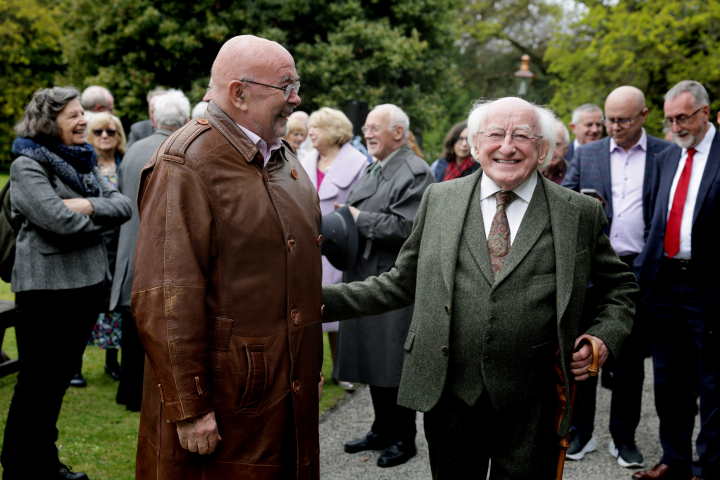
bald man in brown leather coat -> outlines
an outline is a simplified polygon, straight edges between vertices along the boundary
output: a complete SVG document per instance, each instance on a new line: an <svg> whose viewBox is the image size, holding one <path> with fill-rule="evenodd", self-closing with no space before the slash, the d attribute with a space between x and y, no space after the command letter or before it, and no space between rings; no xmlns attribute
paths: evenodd
<svg viewBox="0 0 720 480"><path fill-rule="evenodd" d="M289 147L279 139L286 134L287 117L300 102L294 58L279 44L250 36L233 37L222 47L213 66L212 99L205 117L190 122L166 140L143 170L138 197L141 222L131 306L147 356L136 471L137 479L319 479L318 388L322 359L321 306L320 212L317 192Z"/></svg>

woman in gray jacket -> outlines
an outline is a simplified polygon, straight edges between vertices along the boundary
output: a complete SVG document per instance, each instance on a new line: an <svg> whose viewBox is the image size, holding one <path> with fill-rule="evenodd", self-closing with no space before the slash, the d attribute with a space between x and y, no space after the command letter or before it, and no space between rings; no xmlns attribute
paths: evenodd
<svg viewBox="0 0 720 480"><path fill-rule="evenodd" d="M85 140L86 122L77 89L55 87L36 91L15 131L18 135L11 149L15 158L10 171L12 216L17 229L16 252L11 283L21 315L16 329L21 367L7 419L1 461L4 469L3 480L30 478L87 480L85 473L73 472L60 462L55 444L58 436L56 425L64 395L96 319L103 280L110 277L103 233L124 223L131 217L131 201L112 187L98 170L96 153Z"/></svg>

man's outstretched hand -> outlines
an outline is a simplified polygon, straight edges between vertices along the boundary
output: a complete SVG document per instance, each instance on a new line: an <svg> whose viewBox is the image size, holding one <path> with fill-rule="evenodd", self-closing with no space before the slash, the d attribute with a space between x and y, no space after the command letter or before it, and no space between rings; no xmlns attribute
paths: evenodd
<svg viewBox="0 0 720 480"><path fill-rule="evenodd" d="M202 455L210 454L216 449L218 442L223 439L219 436L214 410L205 414L199 416L176 422L179 439L182 447L192 452L196 452Z"/></svg>
<svg viewBox="0 0 720 480"><path fill-rule="evenodd" d="M585 380L589 377L588 368L592 361L592 348L589 344L585 344L579 351L573 353L572 360L570 367L571 374L575 376L575 381L581 381ZM603 341L596 337L589 335L585 335L576 339L575 346L576 349L581 340L586 337L591 337L597 344L599 348L599 356L598 367L601 367L605 362L609 355L609 351Z"/></svg>

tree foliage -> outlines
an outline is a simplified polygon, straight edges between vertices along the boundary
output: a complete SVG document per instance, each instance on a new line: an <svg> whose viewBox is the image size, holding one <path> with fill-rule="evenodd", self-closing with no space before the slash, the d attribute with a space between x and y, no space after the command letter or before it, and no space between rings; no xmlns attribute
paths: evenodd
<svg viewBox="0 0 720 480"><path fill-rule="evenodd" d="M207 0L164 2L157 0L63 0L66 20L65 54L68 65L67 80L79 85L100 84L109 88L116 96L116 104L126 119L134 121L146 116L145 93L155 85L171 86L188 92L191 100L198 101L207 87L211 65L221 45L235 35L252 34L280 42L294 55L303 84L301 109L310 111L322 106L333 106L343 109L347 99L367 100L372 105L389 102L402 106L409 114L415 127L424 128L443 115L442 100L458 88L458 78L445 53L453 43L452 14L458 0L344 0L328 3L324 0Z"/></svg>
<svg viewBox="0 0 720 480"><path fill-rule="evenodd" d="M572 27L570 32L556 34L548 49L545 58L549 65L549 72L557 76L553 83L556 89L552 104L558 113L568 120L572 110L578 105L590 102L602 105L609 92L620 85L634 85L645 93L650 111L646 127L650 134L660 135L664 94L676 83L685 79L697 80L706 87L715 108L720 106L720 63L718 59L720 48L720 0L670 0L658 1L636 0L621 0L614 6L608 6L599 1L587 0L588 12Z"/></svg>
<svg viewBox="0 0 720 480"><path fill-rule="evenodd" d="M41 0L0 0L0 162L10 161L10 147L15 137L13 128L21 116L34 91L39 88L52 86L54 74L60 67L61 56L59 43L60 31L58 24L58 9L53 2Z"/></svg>

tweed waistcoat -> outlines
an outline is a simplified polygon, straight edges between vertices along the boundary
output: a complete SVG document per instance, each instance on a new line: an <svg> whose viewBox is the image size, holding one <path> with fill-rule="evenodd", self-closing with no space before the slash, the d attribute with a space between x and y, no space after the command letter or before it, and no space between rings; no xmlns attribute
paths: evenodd
<svg viewBox="0 0 720 480"><path fill-rule="evenodd" d="M480 182L478 182L469 206L458 251L450 335L449 384L456 396L472 406L486 389L494 406L498 407L537 392L537 386L552 384L552 356L557 348L555 260L553 239L546 197L541 182L537 186L504 265L496 280L482 272L492 272L480 203ZM547 376L537 370L538 362L548 365Z"/></svg>

